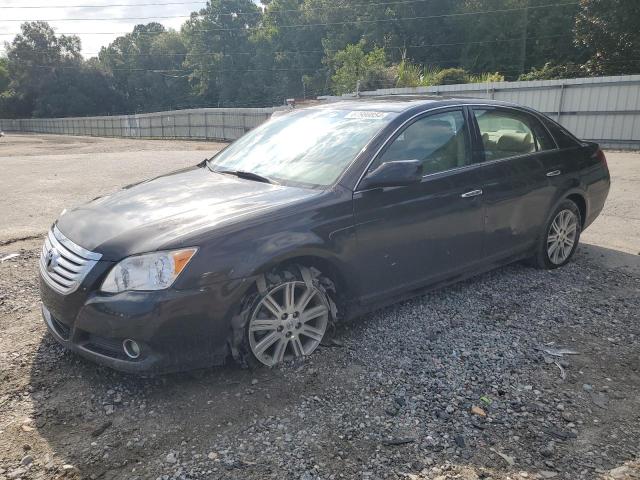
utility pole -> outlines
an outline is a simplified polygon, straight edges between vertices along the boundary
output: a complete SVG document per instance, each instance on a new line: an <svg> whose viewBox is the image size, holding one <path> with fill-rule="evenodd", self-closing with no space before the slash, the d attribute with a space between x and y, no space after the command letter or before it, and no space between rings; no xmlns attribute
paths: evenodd
<svg viewBox="0 0 640 480"><path fill-rule="evenodd" d="M527 40L528 22L528 16L529 0L525 0L525 4L523 16L523 22L524 20L522 39L521 43L520 62L520 73L523 74L525 73L526 63Z"/></svg>

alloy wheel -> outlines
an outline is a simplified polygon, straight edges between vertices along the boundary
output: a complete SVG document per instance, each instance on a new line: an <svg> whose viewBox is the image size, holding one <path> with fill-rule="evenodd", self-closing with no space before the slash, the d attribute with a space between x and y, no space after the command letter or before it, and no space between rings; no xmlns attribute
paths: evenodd
<svg viewBox="0 0 640 480"><path fill-rule="evenodd" d="M559 265L565 262L570 256L573 250L576 241L578 224L578 219L575 213L570 210L566 209L560 211L554 219L550 227L547 239L547 251L549 260L555 265Z"/></svg>
<svg viewBox="0 0 640 480"><path fill-rule="evenodd" d="M249 343L253 354L262 363L268 366L272 366L287 360L311 354L319 345L325 333L329 319L329 309L322 293L316 288L301 281L290 281L277 286L261 299L254 311L249 323Z"/></svg>

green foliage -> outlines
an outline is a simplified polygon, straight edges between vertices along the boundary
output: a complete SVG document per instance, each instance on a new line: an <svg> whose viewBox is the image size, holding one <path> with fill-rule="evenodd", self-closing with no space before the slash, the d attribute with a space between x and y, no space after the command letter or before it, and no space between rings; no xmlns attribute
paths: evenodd
<svg viewBox="0 0 640 480"><path fill-rule="evenodd" d="M469 77L468 73L464 69L458 68L450 68L439 71L434 77L434 85L444 85L461 84L468 83Z"/></svg>
<svg viewBox="0 0 640 480"><path fill-rule="evenodd" d="M581 0L580 5L580 10L576 20L575 32L576 42L587 50L589 57L585 67L586 74L595 75L606 75L626 73L630 74L640 72L640 60L637 55L640 50L640 2L636 0L613 0L606 2L599 0Z"/></svg>
<svg viewBox="0 0 640 480"><path fill-rule="evenodd" d="M396 68L396 87L416 87L422 85L423 78L422 69L423 68L418 65L413 64L405 58L403 58Z"/></svg>
<svg viewBox="0 0 640 480"><path fill-rule="evenodd" d="M345 49L337 52L331 59L330 63L335 70L332 80L332 87L334 92L339 95L355 91L359 81L361 90L370 90L388 87L392 73L386 67L386 55L383 48L373 48L369 53L365 53L364 46L364 40L356 44L347 45Z"/></svg>
<svg viewBox="0 0 640 480"><path fill-rule="evenodd" d="M436 79L438 75L442 69L438 67L432 66L424 66L422 74L422 86L431 86L436 85Z"/></svg>
<svg viewBox="0 0 640 480"><path fill-rule="evenodd" d="M187 78L183 76L182 65L186 58L187 50L181 35L173 30L167 31L161 24L153 22L146 25L136 25L132 33L119 37L107 47L100 50L97 66L109 74L116 89L123 97L130 110L137 111L163 110L179 106L187 107L190 102L190 92Z"/></svg>
<svg viewBox="0 0 640 480"><path fill-rule="evenodd" d="M468 75L468 83L490 83L501 82L505 81L504 75L498 72L492 73L485 73L477 75Z"/></svg>
<svg viewBox="0 0 640 480"><path fill-rule="evenodd" d="M1 94L8 89L10 81L9 73L7 64L8 64L7 58L0 58L0 94Z"/></svg>
<svg viewBox="0 0 640 480"><path fill-rule="evenodd" d="M287 98L353 92L359 80L361 90L391 87L411 87L458 83L557 78L640 72L639 0L584 0L554 4L546 0L434 0L415 2L363 2L359 0L263 0L259 8L254 0L210 0L203 9L193 13L178 31L168 30L158 22L140 25L103 48L97 58L85 60L80 54L80 40L73 36L57 35L46 22L27 22L6 49L6 58L0 58L0 117L101 114L159 110L200 106L267 106L281 104Z"/></svg>
<svg viewBox="0 0 640 480"><path fill-rule="evenodd" d="M565 65L554 65L550 63L546 63L542 68L535 68L525 74L519 76L518 80L522 81L543 80L547 80L569 78L574 78L584 76L584 71L581 66Z"/></svg>

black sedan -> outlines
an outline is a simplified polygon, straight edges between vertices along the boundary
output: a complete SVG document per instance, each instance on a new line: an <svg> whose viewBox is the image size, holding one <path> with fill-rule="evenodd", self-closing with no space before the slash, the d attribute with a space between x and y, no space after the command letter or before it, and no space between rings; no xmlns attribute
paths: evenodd
<svg viewBox="0 0 640 480"><path fill-rule="evenodd" d="M131 186L63 213L49 231L40 260L43 315L50 332L64 346L99 363L127 372L157 372L220 364L232 357L243 363L273 365L314 352L333 323L344 321L403 298L525 258L539 268L554 269L569 262L578 245L580 234L601 212L611 184L605 157L597 144L580 141L555 122L531 109L485 100L395 97L341 102L293 111L268 121L202 164Z"/></svg>

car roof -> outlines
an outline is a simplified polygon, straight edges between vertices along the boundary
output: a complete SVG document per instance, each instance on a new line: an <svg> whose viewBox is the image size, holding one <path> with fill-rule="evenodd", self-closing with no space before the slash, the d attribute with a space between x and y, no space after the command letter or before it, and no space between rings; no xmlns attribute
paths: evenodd
<svg viewBox="0 0 640 480"><path fill-rule="evenodd" d="M374 96L332 101L328 103L311 107L309 108L360 111L377 111L401 113L422 106L426 110L443 106L454 105L483 103L483 104L519 107L518 105L484 98L454 97L418 95L390 95L386 96Z"/></svg>

